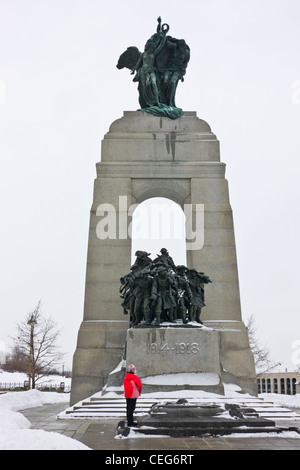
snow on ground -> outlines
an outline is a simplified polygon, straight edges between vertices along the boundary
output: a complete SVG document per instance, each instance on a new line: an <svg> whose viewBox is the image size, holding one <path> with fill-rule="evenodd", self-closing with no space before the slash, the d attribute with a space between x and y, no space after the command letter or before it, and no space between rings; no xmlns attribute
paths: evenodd
<svg viewBox="0 0 300 470"><path fill-rule="evenodd" d="M10 372L4 371L0 368L0 383L14 383L23 385L24 381L28 381L27 374L20 372ZM37 381L37 385L58 385L62 382L64 382L66 386L71 386L71 378L67 378L63 376L57 375L48 375L50 376L44 377Z"/></svg>
<svg viewBox="0 0 300 470"><path fill-rule="evenodd" d="M69 402L69 395L67 394L52 392L43 392L35 390L20 392L8 392L0 395L0 450L90 450L78 441L54 432L47 432L43 430L34 430L30 429L30 422L18 411L23 409L40 406L47 404Z"/></svg>
<svg viewBox="0 0 300 470"><path fill-rule="evenodd" d="M29 429L31 424L19 411L29 408L41 406L45 404L64 403L69 404L69 394L52 392L43 392L36 390L13 392L7 392L0 395L0 450L90 450L78 441L54 432L47 432L43 430L35 430ZM27 378L26 374L20 373L11 373L0 371L0 382L17 383L23 383ZM67 386L71 380L60 376L51 376L43 379L44 382L51 383L59 383L63 380Z"/></svg>
<svg viewBox="0 0 300 470"><path fill-rule="evenodd" d="M259 395L259 397L264 399L265 401L269 401L279 405L284 406L288 408L293 408L300 409L300 394L292 395L275 394L269 393L264 393Z"/></svg>

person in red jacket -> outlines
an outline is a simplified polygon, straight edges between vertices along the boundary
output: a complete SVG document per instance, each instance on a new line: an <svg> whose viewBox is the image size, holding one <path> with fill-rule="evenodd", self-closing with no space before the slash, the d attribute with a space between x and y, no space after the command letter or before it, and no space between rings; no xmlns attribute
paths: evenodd
<svg viewBox="0 0 300 470"><path fill-rule="evenodd" d="M128 427L133 426L138 424L133 421L133 415L136 405L136 400L140 395L142 391L142 386L141 382L139 378L136 374L136 367L132 364L127 367L127 372L124 379L124 389L127 407L127 421Z"/></svg>

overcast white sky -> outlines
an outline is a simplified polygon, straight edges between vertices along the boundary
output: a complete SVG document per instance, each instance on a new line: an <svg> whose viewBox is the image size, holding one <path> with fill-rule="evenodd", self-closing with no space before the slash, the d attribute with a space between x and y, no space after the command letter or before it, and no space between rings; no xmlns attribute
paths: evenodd
<svg viewBox="0 0 300 470"><path fill-rule="evenodd" d="M60 343L66 353L65 366L71 367L79 326L82 321L88 229L96 162L100 160L101 141L112 121L122 116L124 110L138 110L138 94L129 71L116 69L117 58L128 46L135 45L142 51L146 40L155 32L157 16L170 25L170 36L185 39L191 49L191 58L184 83L179 83L176 104L188 111L196 111L198 116L208 122L221 143L221 159L227 166L226 174L234 217L243 319L254 314L260 340L270 347L273 359L293 371L293 343L300 340L299 289L300 285L299 252L300 91L299 32L300 0L170 0L145 2L141 1L65 0L0 0L0 212L1 216L0 271L0 344L9 344L9 336L16 333L16 325L41 299L45 316L51 315L63 330Z"/></svg>

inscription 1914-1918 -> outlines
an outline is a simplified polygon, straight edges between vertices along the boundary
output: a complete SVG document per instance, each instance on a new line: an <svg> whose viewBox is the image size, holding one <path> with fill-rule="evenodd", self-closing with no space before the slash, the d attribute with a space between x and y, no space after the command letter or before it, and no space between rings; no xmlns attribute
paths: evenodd
<svg viewBox="0 0 300 470"><path fill-rule="evenodd" d="M195 342L190 343L188 342L183 342L177 343L170 345L166 342L159 344L155 343L147 343L147 354L160 354L165 355L170 354L196 354L200 352L199 344Z"/></svg>

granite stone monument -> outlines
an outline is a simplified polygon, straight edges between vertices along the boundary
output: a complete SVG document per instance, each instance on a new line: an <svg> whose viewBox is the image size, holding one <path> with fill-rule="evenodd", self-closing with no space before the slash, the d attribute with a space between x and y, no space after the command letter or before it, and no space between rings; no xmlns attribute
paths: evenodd
<svg viewBox="0 0 300 470"><path fill-rule="evenodd" d="M79 329L76 350L74 354L71 396L71 405L101 390L107 382L108 376L124 358L135 364L145 387L151 390L160 388L156 376L160 376L161 389L195 388L222 392L224 383L234 383L250 394L257 395L256 379L253 356L250 349L247 330L242 320L233 219L224 163L220 161L219 141L207 122L197 117L194 111L179 112L175 117L175 91L178 81L183 78L189 57L189 49L185 42L166 36L170 26L161 24L159 19L156 35L145 49L155 55L150 58L138 52L129 67L138 75L141 110L124 112L123 116L113 122L102 141L101 160L96 165L97 174L94 183L94 194L90 214L90 226L88 246L83 320ZM146 299L141 297L142 312L137 308L132 315L142 315L148 324L139 329L129 321L140 323L141 317L131 319L123 313L125 307L130 310L130 301L121 306L120 291L120 279L131 270L131 246L130 229L131 217L136 205L152 197L170 198L184 210L188 206L193 224L193 238L189 233L186 242L187 268L206 273L211 281L205 288L205 306L201 314L201 323L191 328L184 323L182 313L176 318L182 322L166 327L159 321L153 326ZM197 215L203 221L201 233L197 233ZM145 102L145 96L156 96L157 100ZM139 258L139 263L147 263L147 256ZM182 69L177 67L180 56L182 60ZM197 307L193 317L197 320ZM162 315L158 307L156 315Z"/></svg>

